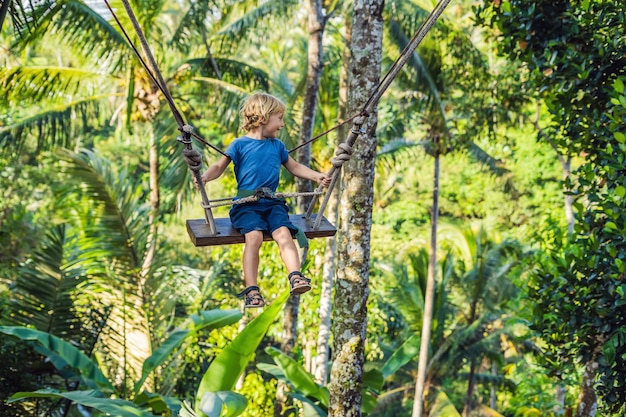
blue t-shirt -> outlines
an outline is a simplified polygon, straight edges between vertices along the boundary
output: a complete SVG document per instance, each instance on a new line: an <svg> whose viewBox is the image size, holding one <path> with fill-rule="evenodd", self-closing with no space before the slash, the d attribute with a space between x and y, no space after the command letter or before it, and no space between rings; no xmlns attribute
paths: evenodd
<svg viewBox="0 0 626 417"><path fill-rule="evenodd" d="M261 139L255 139L244 136L234 140L228 147L225 153L230 157L234 165L234 171L239 190L255 190L262 187L267 187L275 192L279 184L281 165L287 162L289 155L287 150L283 142L275 138Z"/></svg>

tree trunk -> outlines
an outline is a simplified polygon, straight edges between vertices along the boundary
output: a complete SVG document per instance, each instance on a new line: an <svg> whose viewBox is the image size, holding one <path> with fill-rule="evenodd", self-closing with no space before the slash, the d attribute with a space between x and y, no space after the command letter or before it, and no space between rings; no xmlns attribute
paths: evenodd
<svg viewBox="0 0 626 417"><path fill-rule="evenodd" d="M423 415L423 406L426 389L425 383L426 379L429 346L432 321L434 298L436 267L437 230L438 216L439 181L440 159L437 150L434 159L434 173L433 204L431 214L431 250L429 260L428 275L424 305L423 322L421 337L420 349L413 410L412 417L420 417Z"/></svg>
<svg viewBox="0 0 626 417"><path fill-rule="evenodd" d="M575 417L595 417L597 410L597 396L595 392L594 383L595 376L597 372L598 366L597 360L593 359L586 364L581 383L581 390L579 394L577 407Z"/></svg>
<svg viewBox="0 0 626 417"><path fill-rule="evenodd" d="M300 134L300 143L304 143L311 139L313 131L322 64L322 39L325 20L322 11L321 0L309 0L309 30L307 82L303 104L303 115ZM299 302L299 296L291 296L286 305L284 313L284 329L281 348L284 353L289 355L296 343ZM298 149L298 161L304 165L310 166L311 154L311 147L310 143ZM307 192L312 190L310 181L296 178L297 192ZM300 198L298 202L299 212L306 212L310 198Z"/></svg>
<svg viewBox="0 0 626 417"><path fill-rule="evenodd" d="M315 372L314 374L316 382L325 386L327 382L328 376L329 344L332 304L332 296L333 278L335 273L334 262L335 264L336 241L335 236L327 239L324 257L324 265L323 270L319 312L320 316L315 362ZM327 206L327 218L332 224L336 224L337 220L337 197L338 189L335 187Z"/></svg>
<svg viewBox="0 0 626 417"><path fill-rule="evenodd" d="M477 358L471 359L470 370L468 377L468 383L466 393L466 397L462 413L462 417L468 417L473 407L473 395L475 383L475 379L474 377L476 373L477 363Z"/></svg>
<svg viewBox="0 0 626 417"><path fill-rule="evenodd" d="M341 227L337 240L338 263L333 312L333 361L329 386L330 399L328 411L328 417L352 417L361 416L364 355L367 320L367 302L369 291L370 234L372 221L373 189L375 166L377 114L374 110L363 125L364 131L356 141L351 160L344 164L343 191L340 212ZM349 84L348 97L352 114L358 114L379 82L382 56L383 12L384 0L355 0L350 49L352 56L349 66Z"/></svg>
<svg viewBox="0 0 626 417"><path fill-rule="evenodd" d="M321 0L309 0L308 5L309 13L308 28L309 32L308 51L308 65L305 92L303 100L303 112L299 143L305 143L312 138L315 121L315 116L322 66L322 42L325 19L323 15ZM285 354L290 355L296 343L298 316L300 296L291 296L284 307L283 334L281 345L281 349ZM310 166L311 158L311 145L310 143L298 149L297 161L304 165ZM311 181L296 178L297 193L312 191ZM274 416L283 416L284 401L286 400L283 395L277 395L275 403ZM298 203L299 213L306 212L311 198L300 197ZM285 392L286 386L279 386L279 393Z"/></svg>
<svg viewBox="0 0 626 417"><path fill-rule="evenodd" d="M315 371L315 379L317 383L326 386L328 379L328 361L330 357L329 344L332 304L332 296L333 280L335 273L336 245L336 238L332 237L328 240L324 257L323 279L320 297L320 321L318 335ZM347 48L344 52L344 64L340 75L338 121L343 122L348 117L347 99L348 79L348 64L350 60L350 52ZM335 187L329 199L327 207L327 217L330 222L340 228L338 216L338 202L340 201L341 187ZM336 145L344 141L349 131L349 126L338 127ZM345 21L345 32L344 39L348 45L351 41L351 22L348 17ZM336 183L340 184L340 177Z"/></svg>

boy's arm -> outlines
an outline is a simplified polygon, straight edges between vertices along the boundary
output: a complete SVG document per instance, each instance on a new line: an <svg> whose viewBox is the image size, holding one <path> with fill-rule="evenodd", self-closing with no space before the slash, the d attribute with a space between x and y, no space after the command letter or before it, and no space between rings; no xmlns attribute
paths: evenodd
<svg viewBox="0 0 626 417"><path fill-rule="evenodd" d="M289 157L287 161L284 164L285 167L291 174L300 178L311 180L321 184L325 187L329 186L331 181L331 177L324 173L321 173L295 161L292 157Z"/></svg>
<svg viewBox="0 0 626 417"><path fill-rule="evenodd" d="M231 161L231 159L227 156L222 156L217 162L209 167L202 175L202 182L206 183L215 179L222 175L222 174Z"/></svg>

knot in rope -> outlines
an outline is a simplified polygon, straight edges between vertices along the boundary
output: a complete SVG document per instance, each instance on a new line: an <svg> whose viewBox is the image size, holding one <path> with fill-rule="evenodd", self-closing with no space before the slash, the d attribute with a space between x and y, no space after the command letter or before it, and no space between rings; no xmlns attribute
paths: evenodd
<svg viewBox="0 0 626 417"><path fill-rule="evenodd" d="M202 156L198 150L194 149L188 149L184 148L183 151L183 155L186 162L190 170L198 172L202 169Z"/></svg>
<svg viewBox="0 0 626 417"><path fill-rule="evenodd" d="M363 112L353 119L354 120L354 124L359 125L359 126L364 124L366 120L369 115L366 111Z"/></svg>
<svg viewBox="0 0 626 417"><path fill-rule="evenodd" d="M179 129L182 131L182 132L190 134L193 133L193 127L191 125L185 124Z"/></svg>
<svg viewBox="0 0 626 417"><path fill-rule="evenodd" d="M339 168L347 161L351 158L352 152L352 147L346 143L342 143L337 146L337 150L335 152L335 156L331 160L332 165L337 168Z"/></svg>

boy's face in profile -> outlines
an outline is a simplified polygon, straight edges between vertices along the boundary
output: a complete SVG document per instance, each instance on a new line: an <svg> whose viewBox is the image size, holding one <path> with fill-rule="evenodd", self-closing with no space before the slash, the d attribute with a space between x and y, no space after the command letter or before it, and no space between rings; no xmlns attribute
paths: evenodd
<svg viewBox="0 0 626 417"><path fill-rule="evenodd" d="M262 126L263 130L263 137L268 138L277 138L280 130L284 127L283 113L277 113L271 115L267 123Z"/></svg>

